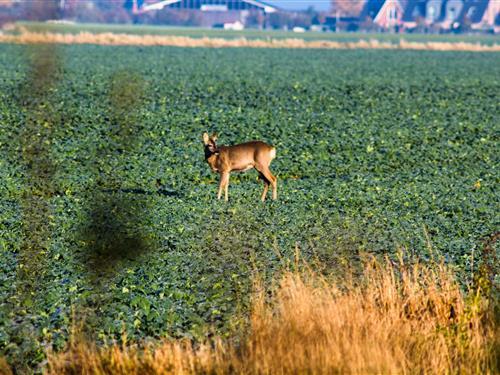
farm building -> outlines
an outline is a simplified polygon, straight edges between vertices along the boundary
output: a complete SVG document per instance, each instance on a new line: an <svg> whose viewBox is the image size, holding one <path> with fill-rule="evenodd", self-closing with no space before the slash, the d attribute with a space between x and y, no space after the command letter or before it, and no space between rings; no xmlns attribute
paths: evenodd
<svg viewBox="0 0 500 375"><path fill-rule="evenodd" d="M432 27L442 30L460 29L467 28L478 30L500 31L500 1L496 0L355 0L351 2L340 0L332 0L331 16L329 21L333 24L347 20L351 23L351 27L357 27L371 21L377 28L394 30L405 29L409 30L419 27Z"/></svg>
<svg viewBox="0 0 500 375"><path fill-rule="evenodd" d="M157 11L165 9L182 12L188 12L191 16L196 17L200 26L212 27L217 26L228 28L240 28L247 23L248 17L263 17L267 14L276 12L278 8L258 0L164 0L160 1L156 0L133 0L132 12L137 15L153 11Z"/></svg>

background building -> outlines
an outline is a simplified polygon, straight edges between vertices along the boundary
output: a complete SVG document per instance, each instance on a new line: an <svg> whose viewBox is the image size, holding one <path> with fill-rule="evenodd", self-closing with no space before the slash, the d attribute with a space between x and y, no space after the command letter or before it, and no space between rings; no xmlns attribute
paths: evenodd
<svg viewBox="0 0 500 375"><path fill-rule="evenodd" d="M470 31L479 30L493 32L498 32L500 24L500 1L496 0L356 0L352 1L332 0L330 16L328 22L336 29L354 30L361 29L373 29L399 31L403 30L410 31L416 30L421 31Z"/></svg>
<svg viewBox="0 0 500 375"><path fill-rule="evenodd" d="M317 12L312 7L304 11L286 11L264 1L256 0L45 0L41 1L23 0L0 0L0 24L13 21L17 19L42 21L53 19L81 22L106 23L136 23L183 26L219 27L232 29L257 28L316 30L384 32L420 32L424 33L451 32L473 32L500 33L500 0L331 0L331 10L327 12Z"/></svg>
<svg viewBox="0 0 500 375"><path fill-rule="evenodd" d="M142 19L147 19L153 17L162 18L170 24L175 23L175 18L181 23L188 25L208 27L242 28L246 25L251 26L264 27L266 15L277 12L277 8L261 1L253 0L164 0L160 1L154 0L132 0L131 10L135 17L136 22Z"/></svg>

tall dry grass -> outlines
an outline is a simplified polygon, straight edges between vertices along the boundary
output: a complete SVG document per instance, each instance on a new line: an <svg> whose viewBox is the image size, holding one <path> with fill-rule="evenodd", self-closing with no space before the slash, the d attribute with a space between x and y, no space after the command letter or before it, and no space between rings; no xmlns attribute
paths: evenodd
<svg viewBox="0 0 500 375"><path fill-rule="evenodd" d="M138 35L119 33L96 33L82 32L75 34L30 32L24 28L19 28L19 34L0 33L0 43L33 44L45 44L49 43L62 44L90 44L124 46L122 45L155 46L198 47L221 48L234 48L238 47L255 48L282 48L305 49L392 49L415 50L458 51L483 52L500 52L500 44L486 45L478 43L456 42L409 42L402 39L398 43L384 42L374 39L351 42L344 42L324 40L306 40L299 38L271 39L248 39L244 38L232 39L202 37L204 38L195 38L182 36Z"/></svg>
<svg viewBox="0 0 500 375"><path fill-rule="evenodd" d="M0 374L5 375L11 375L12 373L12 372L9 365L7 361L4 357L0 357Z"/></svg>
<svg viewBox="0 0 500 375"><path fill-rule="evenodd" d="M361 278L356 282L340 282L330 281L312 272L285 272L270 300L262 288L255 293L248 332L233 340L216 339L199 345L193 345L187 341L165 341L158 345L135 346L131 345L98 348L93 344L75 340L64 353L48 355L48 374L72 374L76 373L97 374L292 374L381 374L429 373L436 374L498 374L498 329L493 319L488 301L479 290L467 296L463 295L451 271L443 265L430 267L419 264L411 266L404 264L372 262L368 263Z"/></svg>

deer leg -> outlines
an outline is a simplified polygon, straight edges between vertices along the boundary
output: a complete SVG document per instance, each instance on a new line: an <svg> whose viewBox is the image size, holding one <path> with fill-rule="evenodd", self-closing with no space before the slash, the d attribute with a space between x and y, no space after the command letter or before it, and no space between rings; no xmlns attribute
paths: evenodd
<svg viewBox="0 0 500 375"><path fill-rule="evenodd" d="M227 172L222 172L220 175L220 180L218 194L218 199L221 199L223 188L225 192L225 199L227 202L228 198L228 189L229 177L229 173Z"/></svg>
<svg viewBox="0 0 500 375"><path fill-rule="evenodd" d="M269 168L270 167L259 166L258 169L256 165L256 169L261 173L262 173L265 178L269 181L273 188L273 200L277 200L277 179L271 172Z"/></svg>
<svg viewBox="0 0 500 375"><path fill-rule="evenodd" d="M229 179L230 175L228 172L226 176L225 187L225 200L227 203L228 199L228 195Z"/></svg>
<svg viewBox="0 0 500 375"><path fill-rule="evenodd" d="M270 182L269 181L261 172L259 172L259 176L262 180L264 184L264 190L261 197L262 202L264 202L266 198L269 187Z"/></svg>
<svg viewBox="0 0 500 375"><path fill-rule="evenodd" d="M221 173L220 172L219 186L217 198L220 200L222 195L223 185L224 179L224 175Z"/></svg>

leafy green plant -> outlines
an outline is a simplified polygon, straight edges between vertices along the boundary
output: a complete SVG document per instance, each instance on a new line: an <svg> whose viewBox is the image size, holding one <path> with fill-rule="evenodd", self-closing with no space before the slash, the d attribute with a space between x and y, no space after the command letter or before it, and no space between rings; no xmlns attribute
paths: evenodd
<svg viewBox="0 0 500 375"><path fill-rule="evenodd" d="M497 193L498 94L500 71L499 54L391 51L329 51L161 48L78 46L60 46L62 74L51 90L50 111L57 114L46 150L55 168L51 178L54 189L42 199L49 211L44 268L36 280L42 287L33 291L37 297L20 312L14 308L21 302L18 295L21 244L25 236L22 198L29 189L28 176L19 143L25 119L19 103L19 85L25 80L29 65L22 46L0 45L0 351L12 362L34 364L42 361L46 347L61 348L68 339L71 325L80 320L100 342L118 342L125 329L131 341L146 338L174 337L201 339L216 332L224 335L247 318L252 276L258 269L266 282L293 262L297 248L313 265L318 258L325 266L322 272L339 274L364 253L425 260L439 254L457 271L464 286L472 282L480 253L481 239L498 230ZM278 148L273 166L278 178L279 200L262 205L256 200L262 188L255 172L234 176L231 181L232 194L228 205L214 200L217 176L210 173L203 159L202 131L218 131L221 145L261 138ZM112 271L96 283L89 276L89 268L98 270L98 263L83 262L90 247L102 252L105 248L140 247L146 244L149 251L138 257L121 254ZM140 105L119 107L113 114L110 103L135 103L135 93L141 94ZM110 86L126 96L110 95ZM126 121L132 133L121 134ZM108 230L117 235L100 240ZM92 226L94 236L81 235ZM102 267L111 265L104 256Z"/></svg>

